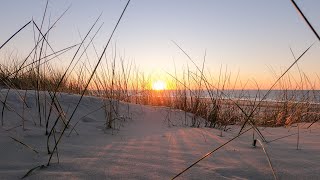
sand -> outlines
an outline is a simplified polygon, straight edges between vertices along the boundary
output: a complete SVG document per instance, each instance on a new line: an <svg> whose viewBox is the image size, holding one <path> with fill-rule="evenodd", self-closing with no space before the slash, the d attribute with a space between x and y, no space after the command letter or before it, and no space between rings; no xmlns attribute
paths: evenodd
<svg viewBox="0 0 320 180"><path fill-rule="evenodd" d="M58 147L60 162L59 164L55 154L49 166L32 172L26 179L170 179L204 155L237 135L240 127L236 125L230 126L229 131L225 132L220 137L220 130L205 128L191 128L183 125L185 115L183 111L160 107L144 106L119 102L118 120L115 125L116 129L106 129L105 121L104 101L96 97L85 97L71 122L71 127L76 124L75 128L79 135L73 131L68 138L71 128L67 129L66 133ZM9 109L4 110L4 124L0 129L0 179L18 179L25 175L30 169L39 165L46 165L49 158L46 147L45 125L39 126L38 106L35 100L35 91L27 91L26 102L29 108L24 108L20 95L23 99L25 91L11 90L8 97L7 104ZM267 159L260 144L256 147L252 147L252 129L248 132L197 164L176 179L270 179L274 178ZM297 151L297 134L268 143L263 143L272 163L277 179L320 179L320 146L319 139L320 131L317 123L307 130L308 124L300 123L299 149ZM287 128L281 127L275 128L259 128L268 141L298 132L296 127ZM61 105L69 117L79 97L78 95L60 93L59 97ZM33 148L40 153L35 152L15 141L11 137L18 139ZM4 100L7 90L1 90L0 100ZM42 107L44 104L44 98L47 93L41 92ZM25 120L25 131L22 127L22 114ZM47 101L47 112L50 107ZM186 119L190 120L189 113ZM58 127L63 128L62 123Z"/></svg>

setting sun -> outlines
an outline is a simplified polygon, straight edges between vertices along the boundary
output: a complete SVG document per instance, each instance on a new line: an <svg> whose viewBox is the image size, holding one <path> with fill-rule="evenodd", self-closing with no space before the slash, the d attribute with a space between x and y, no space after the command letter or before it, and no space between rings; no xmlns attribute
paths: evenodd
<svg viewBox="0 0 320 180"><path fill-rule="evenodd" d="M165 82L164 82L160 80L153 82L152 87L153 90L165 90L166 89L166 85Z"/></svg>

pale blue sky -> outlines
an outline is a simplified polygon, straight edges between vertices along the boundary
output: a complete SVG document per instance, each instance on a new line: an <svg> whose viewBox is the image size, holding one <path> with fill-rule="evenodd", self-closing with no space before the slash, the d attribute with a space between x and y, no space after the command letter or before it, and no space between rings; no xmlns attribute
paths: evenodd
<svg viewBox="0 0 320 180"><path fill-rule="evenodd" d="M173 72L173 58L177 65L178 69L190 62L170 40L176 41L200 65L206 49L207 55L207 68L216 73L221 65L227 65L229 69L235 73L239 69L243 77L264 81L272 76L269 66L279 70L288 67L293 60L289 47L298 55L313 42L317 43L301 61L300 65L304 71L312 75L318 72L320 52L319 42L296 11L289 0L173 0L132 0L114 37L113 42L117 44L117 48L130 60L134 59L136 63L140 68L149 72L165 70ZM103 13L99 25L104 21L104 26L94 42L100 53L126 2L122 0L94 0L90 1L80 0L50 0L48 12L54 20L71 4L71 8L62 20L58 23L51 36L51 42L56 50L80 41L78 30L84 35L99 14ZM17 0L2 0L0 8L0 20L1 24L0 43L4 42L14 32L33 17L40 24L46 0L21 1ZM320 31L320 0L296 0L297 3L319 33ZM32 30L31 26L13 40L7 48L11 48L23 53L32 47Z"/></svg>

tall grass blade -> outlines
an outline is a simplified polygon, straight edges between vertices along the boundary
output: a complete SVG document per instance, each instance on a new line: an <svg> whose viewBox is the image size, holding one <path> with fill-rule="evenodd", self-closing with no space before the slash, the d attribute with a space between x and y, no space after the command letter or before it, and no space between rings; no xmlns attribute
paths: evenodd
<svg viewBox="0 0 320 180"><path fill-rule="evenodd" d="M20 178L23 179L27 177L34 171L38 169L39 169L45 168L45 165L40 165L38 166L37 166L31 169L22 177Z"/></svg>
<svg viewBox="0 0 320 180"><path fill-rule="evenodd" d="M293 5L305 21L316 36L320 42L320 37L311 24L305 16L299 7L294 0L291 0L291 1Z"/></svg>
<svg viewBox="0 0 320 180"><path fill-rule="evenodd" d="M0 46L0 50L15 36L23 29L27 26L33 21L31 20L27 23L17 31L6 41Z"/></svg>
<svg viewBox="0 0 320 180"><path fill-rule="evenodd" d="M38 154L39 152L30 146L17 139L13 137L9 136L10 138L17 142L30 149L36 153Z"/></svg>
<svg viewBox="0 0 320 180"><path fill-rule="evenodd" d="M262 142L258 139L257 140L261 146L267 158L268 162L273 174L275 180L277 180L278 179L275 173L273 166L271 162L271 160Z"/></svg>
<svg viewBox="0 0 320 180"><path fill-rule="evenodd" d="M209 156L223 147L239 137L253 128L253 127L250 128L242 132L226 142L221 145L213 150L209 152L189 166L182 171L172 178L172 180L175 179L191 168L198 163Z"/></svg>

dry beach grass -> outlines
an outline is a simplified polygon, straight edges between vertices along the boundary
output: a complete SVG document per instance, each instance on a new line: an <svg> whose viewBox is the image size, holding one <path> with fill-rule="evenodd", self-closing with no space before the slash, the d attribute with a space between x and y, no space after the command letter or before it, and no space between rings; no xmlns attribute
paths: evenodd
<svg viewBox="0 0 320 180"><path fill-rule="evenodd" d="M313 45L311 45L284 71L275 80L271 87L262 94L258 84L256 95L247 97L245 87L236 90L237 78L232 82L231 74L221 68L217 82L205 73L205 58L200 66L175 42L173 42L192 64L195 70L188 66L181 76L167 72L173 90L152 90L147 76L141 72L133 62L126 61L117 51L116 45L111 51L110 55L105 55L113 37L131 0L128 0L102 52L97 51L93 41L103 24L100 20L100 16L96 18L80 43L55 51L50 43L49 34L68 10L64 11L46 30L43 25L47 17L47 2L40 25L33 20L25 24L0 46L0 51L18 34L31 25L34 30L35 45L27 57L21 58L8 53L0 67L0 83L2 88L0 92L1 125L0 138L1 148L0 179L30 178L69 179L97 179L167 179L171 178L206 179L216 178L221 179L262 179L319 178L319 158L317 139L319 127L320 105L314 101L319 95L319 91L315 90L317 82L313 82L300 70L299 86L294 86L290 83L293 78L288 73ZM76 51L65 69L60 70L51 63L61 55L72 50ZM86 56L89 46L93 49L97 59L94 65ZM278 91L278 96L272 101L267 98L276 87ZM303 16L315 34L316 33L307 19ZM259 143L252 146L253 141ZM292 0L295 7L302 13Z"/></svg>

